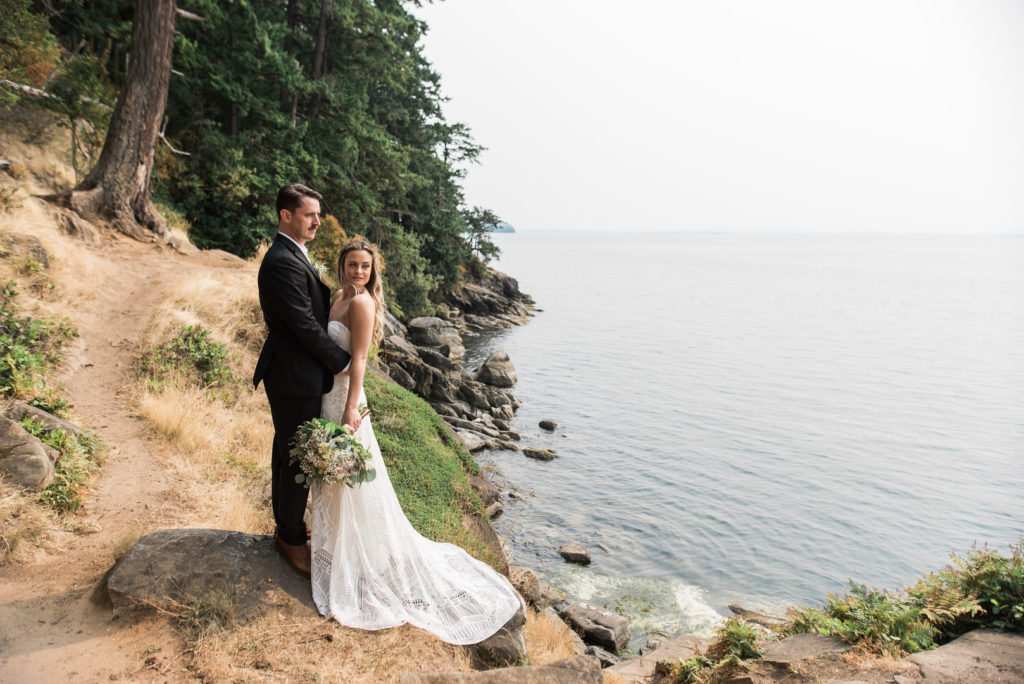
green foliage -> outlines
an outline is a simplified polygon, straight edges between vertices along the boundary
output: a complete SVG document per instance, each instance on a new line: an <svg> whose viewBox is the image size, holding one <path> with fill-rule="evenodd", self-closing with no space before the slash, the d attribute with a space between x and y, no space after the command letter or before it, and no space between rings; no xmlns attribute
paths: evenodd
<svg viewBox="0 0 1024 684"><path fill-rule="evenodd" d="M43 443L57 450L59 455L55 465L54 482L40 493L40 500L58 513L63 515L76 513L81 504L81 496L83 489L90 483L92 474L99 468L98 443L93 435L83 432L77 436L73 436L61 428L49 429L40 421L29 417L20 421L20 425L28 432L39 438Z"/></svg>
<svg viewBox="0 0 1024 684"><path fill-rule="evenodd" d="M32 0L5 0L4 7L0 15L0 79L37 87L41 86L60 56L60 46L50 31L45 17L32 11ZM19 100L18 91L0 86L0 109L11 106Z"/></svg>
<svg viewBox="0 0 1024 684"><path fill-rule="evenodd" d="M43 377L49 368L61 360L60 347L78 333L64 321L55 321L23 315L16 301L17 293L14 282L8 282L0 292L0 396L13 396L26 399L47 394Z"/></svg>
<svg viewBox="0 0 1024 684"><path fill-rule="evenodd" d="M41 100L41 105L60 115L62 124L71 131L71 162L77 178L81 174L80 155L89 158L99 149L102 142L101 134L108 126L111 110L110 103L105 99L106 91L100 77L102 73L102 61L94 55L79 55L60 67L46 89L54 97Z"/></svg>
<svg viewBox="0 0 1024 684"><path fill-rule="evenodd" d="M762 657L763 653L756 643L760 633L740 618L731 618L719 628L717 638L703 654L698 650L694 656L685 661L670 662L661 660L658 664L659 671L668 676L674 684L708 684L726 680L742 669L746 662Z"/></svg>
<svg viewBox="0 0 1024 684"><path fill-rule="evenodd" d="M1024 556L1021 541L1010 547L1010 556L1004 556L989 548L974 548L964 557L952 556L953 562L943 570L925 576L906 591L893 593L871 589L851 581L849 594L841 597L830 594L824 608L796 608L791 611L791 621L784 633L814 632L840 636L849 642L862 644L875 651L895 655L926 650L957 637L972 629L983 627L1004 631L1021 631L1024 627Z"/></svg>
<svg viewBox="0 0 1024 684"><path fill-rule="evenodd" d="M475 258L485 265L500 254L500 250L490 239L490 235L501 220L493 211L474 206L471 210L463 211L463 216L466 226L466 233L468 246Z"/></svg>
<svg viewBox="0 0 1024 684"><path fill-rule="evenodd" d="M1000 631L1024 631L1024 540L1010 547L1010 553L1007 557L988 547L972 548L964 558L953 554L951 564L939 572L927 575L909 590L911 595L924 604L923 611L927 619L942 626L942 640L949 640L973 629L983 627Z"/></svg>
<svg viewBox="0 0 1024 684"><path fill-rule="evenodd" d="M836 621L833 633L852 643L863 642L873 650L892 655L916 652L929 649L935 645L936 628L922 613L922 602L906 594L869 589L864 585L850 581L850 592L844 596L829 595L825 613Z"/></svg>
<svg viewBox="0 0 1024 684"><path fill-rule="evenodd" d="M227 363L229 352L225 344L209 340L209 331L198 327L185 326L176 338L165 344L156 346L143 355L139 363L139 371L150 378L151 386L160 389L169 378L176 376L183 376L188 380L209 387L227 387L235 381L235 377Z"/></svg>
<svg viewBox="0 0 1024 684"><path fill-rule="evenodd" d="M478 468L472 458L451 436L450 431L427 403L413 394L368 372L364 381L375 430L390 477L404 512L415 529L428 538L457 544L475 557L498 568L500 562L493 551L469 532L463 524L463 513L483 514L482 505L466 479L466 474L478 472Z"/></svg>

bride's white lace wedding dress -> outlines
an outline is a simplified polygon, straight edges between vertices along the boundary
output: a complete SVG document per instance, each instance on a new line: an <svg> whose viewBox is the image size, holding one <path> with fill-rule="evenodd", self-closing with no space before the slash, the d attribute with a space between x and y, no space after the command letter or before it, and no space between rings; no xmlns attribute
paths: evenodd
<svg viewBox="0 0 1024 684"><path fill-rule="evenodd" d="M417 533L404 515L390 481L369 417L365 418L356 434L372 454L371 466L376 469L376 480L351 488L340 484L313 486L310 493L312 565L312 596L320 613L350 627L375 630L409 623L426 630L447 642L462 645L480 642L495 633L520 608L522 600L507 579L457 546L429 540ZM322 418L341 423L348 390L348 375L337 375L332 391L323 397ZM350 332L341 322L330 321L327 334L338 344L350 352ZM361 389L360 402L366 401Z"/></svg>

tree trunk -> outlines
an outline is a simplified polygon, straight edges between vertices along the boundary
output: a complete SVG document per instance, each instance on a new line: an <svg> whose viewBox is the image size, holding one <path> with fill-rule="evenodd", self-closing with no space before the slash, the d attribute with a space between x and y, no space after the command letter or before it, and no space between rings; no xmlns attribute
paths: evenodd
<svg viewBox="0 0 1024 684"><path fill-rule="evenodd" d="M97 164L71 195L71 206L84 217L109 219L116 229L136 239L147 240L167 237L168 231L165 223L149 200L149 183L161 121L166 103L170 76L176 6L176 0L137 0L133 23L130 61L126 82L119 96L107 134L104 146Z"/></svg>
<svg viewBox="0 0 1024 684"><path fill-rule="evenodd" d="M323 76L326 59L326 48L328 20L331 9L331 0L322 0L321 2L319 22L315 49L312 68L312 76L314 80L318 80ZM315 98L310 110L311 119L319 116L321 97L318 93Z"/></svg>

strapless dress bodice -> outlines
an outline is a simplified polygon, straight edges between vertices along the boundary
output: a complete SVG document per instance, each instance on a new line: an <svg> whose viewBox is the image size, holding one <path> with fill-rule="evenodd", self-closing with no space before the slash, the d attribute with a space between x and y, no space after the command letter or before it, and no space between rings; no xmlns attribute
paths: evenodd
<svg viewBox="0 0 1024 684"><path fill-rule="evenodd" d="M327 330L328 336L337 344L343 348L347 352L351 353L351 333L347 327L342 322L335 320L328 321Z"/></svg>

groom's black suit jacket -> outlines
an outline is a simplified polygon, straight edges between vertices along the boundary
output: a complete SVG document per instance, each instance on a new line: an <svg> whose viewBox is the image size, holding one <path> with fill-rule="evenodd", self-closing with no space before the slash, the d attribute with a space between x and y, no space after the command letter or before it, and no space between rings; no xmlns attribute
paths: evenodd
<svg viewBox="0 0 1024 684"><path fill-rule="evenodd" d="M330 291L295 244L279 234L262 261L258 277L260 303L269 332L255 369L253 380L255 387L263 380L268 396L291 397L318 397L332 389L334 374L343 371L351 357L327 336L326 328L330 305Z"/></svg>

